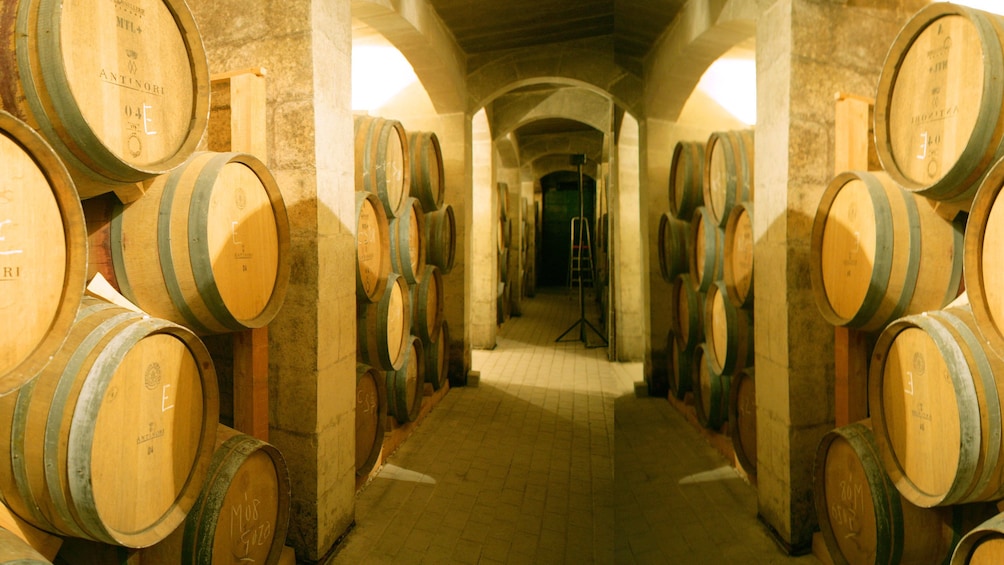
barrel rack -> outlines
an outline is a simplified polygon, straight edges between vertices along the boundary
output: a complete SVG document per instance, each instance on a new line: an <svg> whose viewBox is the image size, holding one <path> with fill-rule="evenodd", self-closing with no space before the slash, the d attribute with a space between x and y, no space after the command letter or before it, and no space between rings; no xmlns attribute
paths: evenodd
<svg viewBox="0 0 1004 565"><path fill-rule="evenodd" d="M868 417L867 378L870 349L868 334L860 331L836 325L834 329L835 379L835 426L843 426ZM835 174L851 170L872 170L870 155L875 155L874 142L871 132L873 100L852 94L836 93L834 145L835 157L834 162Z"/></svg>
<svg viewBox="0 0 1004 565"><path fill-rule="evenodd" d="M265 163L268 159L266 117L265 68L254 68L211 75L211 90L229 89L230 104L225 113L211 107L208 130L209 149L213 151L234 151L252 154ZM268 410L268 330L266 326L233 334L233 426L236 430L267 442L269 425Z"/></svg>

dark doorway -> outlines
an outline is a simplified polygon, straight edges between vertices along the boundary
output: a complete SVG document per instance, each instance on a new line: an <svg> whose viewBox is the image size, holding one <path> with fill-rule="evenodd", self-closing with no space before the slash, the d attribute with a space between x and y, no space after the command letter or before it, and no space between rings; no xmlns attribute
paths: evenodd
<svg viewBox="0 0 1004 565"><path fill-rule="evenodd" d="M568 271L571 246L571 220L579 215L579 177L576 171L562 171L549 174L541 179L542 199L541 224L541 239L538 243L537 255L538 259L537 286L563 286L568 284ZM596 185L595 180L583 174L583 200L585 221L589 228L591 242L595 248L595 237L593 233Z"/></svg>

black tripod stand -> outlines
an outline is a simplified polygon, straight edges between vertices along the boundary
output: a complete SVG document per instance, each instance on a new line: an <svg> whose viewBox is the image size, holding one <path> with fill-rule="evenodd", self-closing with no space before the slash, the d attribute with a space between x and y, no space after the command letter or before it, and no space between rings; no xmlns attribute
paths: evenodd
<svg viewBox="0 0 1004 565"><path fill-rule="evenodd" d="M584 247L583 237L587 224L585 224L582 167L587 157L583 154L573 154L571 163L577 165L578 177L579 207L579 214L578 218L579 226L578 239L575 243L571 252L580 254L578 266L581 267L576 270L579 293L580 318L556 339L556 342L560 342L578 326L579 332L578 341L582 341L587 348L602 347L608 345L607 340L600 331L585 318L585 306L581 262L581 254ZM588 326L600 339L603 343L591 345L587 339L586 332Z"/></svg>

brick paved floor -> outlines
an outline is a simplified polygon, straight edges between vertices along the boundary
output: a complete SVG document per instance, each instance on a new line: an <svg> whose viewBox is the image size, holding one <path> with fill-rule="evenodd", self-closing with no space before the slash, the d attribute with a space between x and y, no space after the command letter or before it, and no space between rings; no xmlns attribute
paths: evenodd
<svg viewBox="0 0 1004 565"><path fill-rule="evenodd" d="M785 563L818 564L814 557L785 557L756 521L756 493L665 399L636 397L634 383L641 380L641 364L609 363L606 348L586 348L574 330L567 341L554 341L579 318L578 294L546 289L523 303L523 316L505 323L494 351L474 351L473 368L481 373L479 385L452 389L385 465L378 476L357 495L356 525L329 560L329 564L494 563L532 564L585 563L764 564ZM587 340L595 341L587 327Z"/></svg>

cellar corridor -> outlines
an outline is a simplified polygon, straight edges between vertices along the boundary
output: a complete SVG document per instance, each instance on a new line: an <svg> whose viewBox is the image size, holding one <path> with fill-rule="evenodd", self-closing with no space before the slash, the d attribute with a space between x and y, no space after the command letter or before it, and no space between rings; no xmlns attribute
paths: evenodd
<svg viewBox="0 0 1004 565"><path fill-rule="evenodd" d="M605 348L585 348L580 341L554 341L579 318L578 293L554 288L539 290L535 298L524 301L523 317L513 317L503 326L495 350L474 352L473 368L481 373L479 385L452 389L357 497L356 525L337 548L327 564L490 563L539 563L818 564L816 557L786 557L756 519L756 493L665 398L636 397L634 384L642 380L641 365L608 362ZM596 324L595 303L587 300L587 319Z"/></svg>

